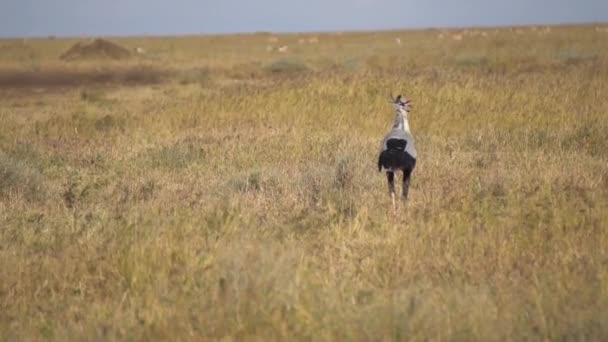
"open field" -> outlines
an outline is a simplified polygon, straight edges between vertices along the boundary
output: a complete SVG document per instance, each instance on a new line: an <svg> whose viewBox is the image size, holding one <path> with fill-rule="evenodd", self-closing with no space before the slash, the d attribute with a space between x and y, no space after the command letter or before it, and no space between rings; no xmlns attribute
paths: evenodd
<svg viewBox="0 0 608 342"><path fill-rule="evenodd" d="M146 51L119 61L89 59L68 62L58 59L77 39L0 40L0 341L35 340L490 340L608 340L608 25L586 26L327 34L253 35L110 39L121 46ZM376 169L378 146L393 121L393 109L387 102L389 94L405 93L415 104L409 120L420 152L407 205L401 202L397 219L390 214L385 176Z"/></svg>

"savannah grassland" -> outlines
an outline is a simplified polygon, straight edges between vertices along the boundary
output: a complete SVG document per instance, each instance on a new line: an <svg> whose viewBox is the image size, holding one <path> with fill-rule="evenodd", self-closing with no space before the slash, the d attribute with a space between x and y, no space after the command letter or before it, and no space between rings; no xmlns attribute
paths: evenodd
<svg viewBox="0 0 608 342"><path fill-rule="evenodd" d="M457 30L364 33L117 38L110 40L128 48L143 47L143 55L120 61L88 60L67 63L58 59L77 39L0 40L0 341L48 340L356 340L521 340L596 341L608 339L608 35L600 25L574 27ZM400 203L397 218L391 214L385 176L376 170L379 141L392 125L393 111L387 101L390 94L404 93L415 103L409 119L420 152L408 203ZM288 44L287 53L275 49Z"/></svg>

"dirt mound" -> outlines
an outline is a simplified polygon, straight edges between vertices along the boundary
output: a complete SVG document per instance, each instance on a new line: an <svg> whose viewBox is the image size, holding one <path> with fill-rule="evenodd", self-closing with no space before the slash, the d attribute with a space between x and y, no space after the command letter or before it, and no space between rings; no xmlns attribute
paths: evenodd
<svg viewBox="0 0 608 342"><path fill-rule="evenodd" d="M109 41L102 39L96 39L84 42L79 42L73 46L60 56L61 59L67 61L89 59L113 59L115 60L129 58L131 54L129 50Z"/></svg>

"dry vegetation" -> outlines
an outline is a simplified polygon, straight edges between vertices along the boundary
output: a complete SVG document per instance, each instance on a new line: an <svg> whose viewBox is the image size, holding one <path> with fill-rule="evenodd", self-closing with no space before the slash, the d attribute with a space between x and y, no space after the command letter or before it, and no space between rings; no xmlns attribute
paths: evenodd
<svg viewBox="0 0 608 342"><path fill-rule="evenodd" d="M608 340L608 33L591 26L570 27L367 33L227 36L113 39L128 48L147 52L121 62L88 60L66 63L58 59L76 40L46 39L0 42L0 340ZM375 168L379 140L391 124L394 113L386 101L390 93L404 92L415 101L410 123L418 141L419 157L408 202L395 220L390 214L385 179ZM141 75L134 83L124 74ZM283 54L275 48L290 46Z"/></svg>

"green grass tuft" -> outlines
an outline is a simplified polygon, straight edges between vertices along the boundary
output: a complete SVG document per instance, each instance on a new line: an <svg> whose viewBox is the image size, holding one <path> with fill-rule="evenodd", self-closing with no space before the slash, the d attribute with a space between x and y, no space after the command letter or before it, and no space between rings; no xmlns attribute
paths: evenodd
<svg viewBox="0 0 608 342"><path fill-rule="evenodd" d="M46 198L47 192L45 178L35 166L23 160L18 159L5 153L0 150L0 197L5 201L10 201L22 198L29 202L34 201L42 201Z"/></svg>

